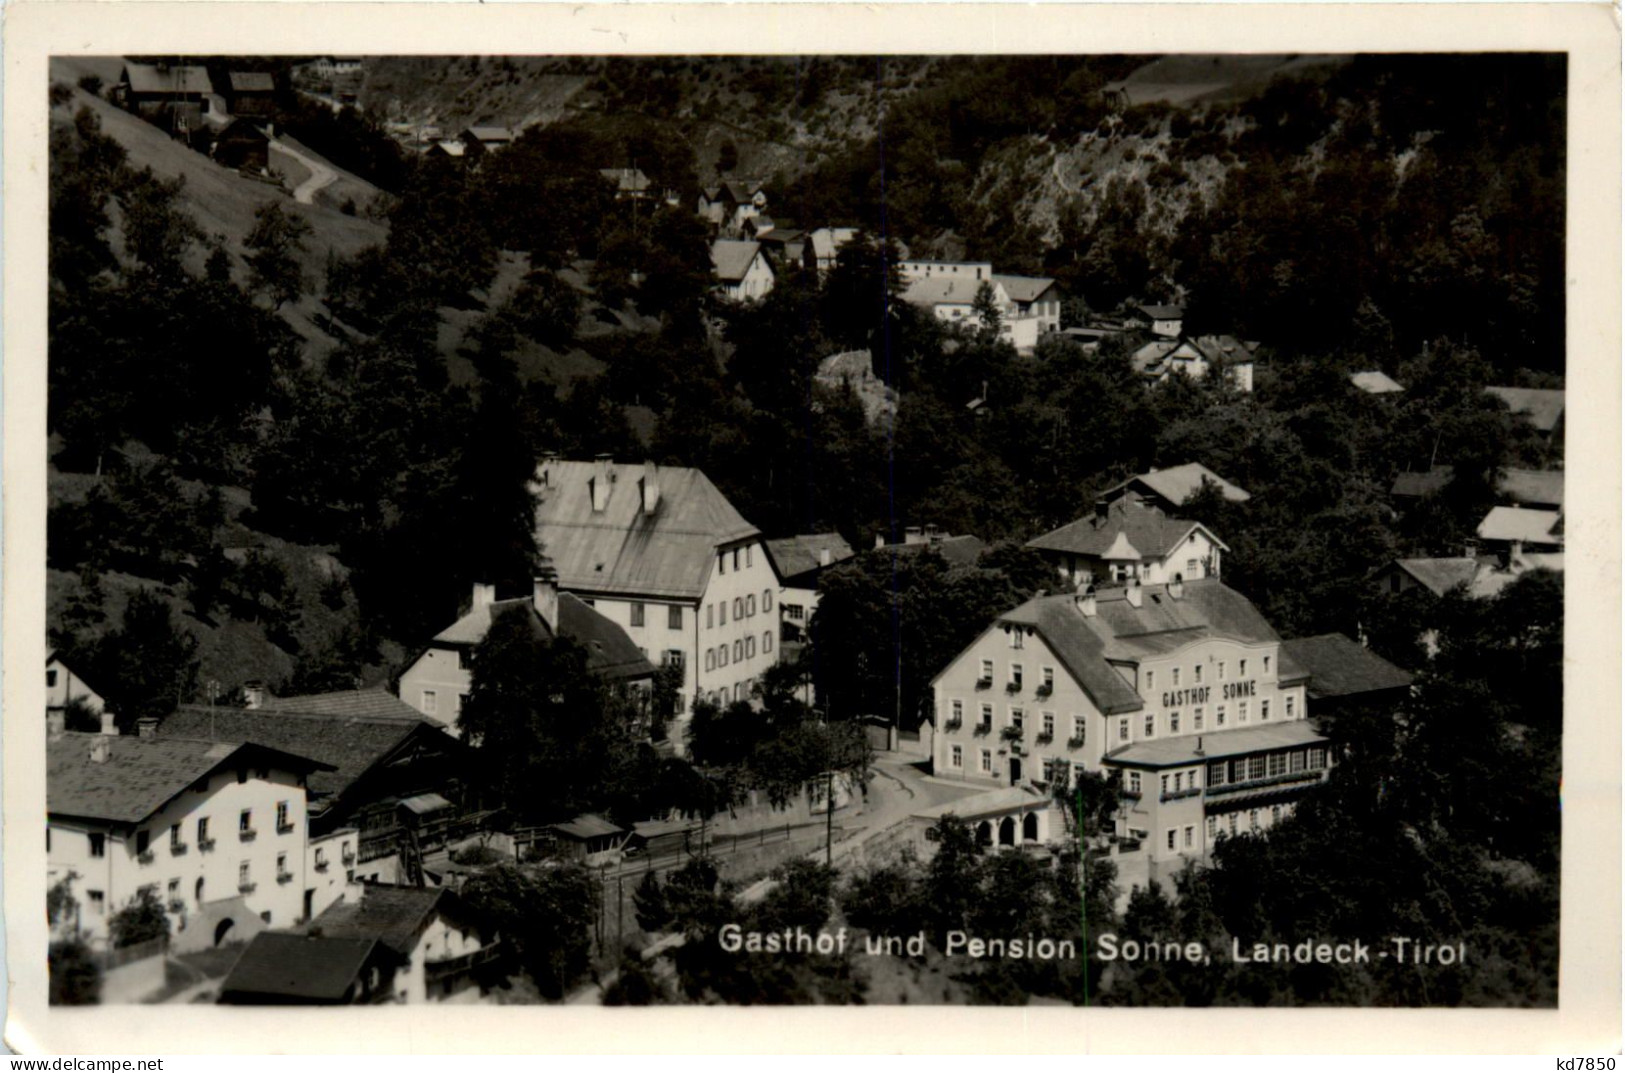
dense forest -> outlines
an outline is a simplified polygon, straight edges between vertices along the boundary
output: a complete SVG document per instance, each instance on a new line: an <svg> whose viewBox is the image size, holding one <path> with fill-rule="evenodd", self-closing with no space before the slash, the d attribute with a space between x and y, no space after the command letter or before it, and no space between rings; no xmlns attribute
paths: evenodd
<svg viewBox="0 0 1625 1073"><path fill-rule="evenodd" d="M1284 74L1250 95L1122 108L1102 91L1144 60L1116 57L983 58L952 64L853 59L745 66L729 100L764 103L804 159L769 176L770 206L800 223L862 226L827 275L784 267L765 301L734 307L712 295L708 232L691 195L736 163L694 138L696 67L676 77L654 60L580 72L601 103L533 127L477 168L403 151L377 114L282 100L288 131L381 191L364 210L388 228L381 243L341 255L277 191L261 186L251 228L220 235L183 182L164 178L109 129L94 85L53 87L50 238L51 636L129 721L182 700L229 699L251 677L292 693L385 682L407 652L452 620L474 581L527 582L537 557L528 479L544 450L700 467L767 536L837 530L858 549L928 522L994 545L979 564L863 556L831 573L805 662L768 687L766 720L713 709L695 713L695 769L666 767L648 748L604 749L605 722L491 754L494 793L526 785L528 766L592 755L543 811L598 807L633 816L656 794L701 809L748 786L779 795L805 772L863 763L862 750L792 701L791 684L809 679L836 720L881 712L912 726L929 707L925 683L987 620L1048 583L1021 543L1078 516L1100 491L1146 468L1198 461L1253 493L1242 505L1201 494L1183 507L1229 543L1225 576L1287 637L1342 630L1424 676L1394 733L1350 736L1331 791L1266 840L1238 839L1170 905L1137 897L1121 925L1146 935L1178 925L1263 939L1257 906L1279 906L1300 927L1480 927L1497 960L1425 995L1388 980L1294 980L1290 999L1256 978L977 981L989 1001L1021 992L1139 1002L1550 1002L1555 987L1556 775L1561 706L1561 585L1537 576L1483 605L1447 600L1425 607L1371 592L1369 575L1400 554L1455 554L1488 508L1507 465L1553 463L1552 450L1481 387L1563 384L1564 65L1561 56L1361 56ZM1002 270L1050 274L1064 286L1070 323L1138 301L1184 300L1189 328L1260 341L1255 392L1179 377L1147 386L1131 367L1132 332L1089 350L1056 335L1025 356L999 340L996 312L953 329L901 301L897 260L949 237ZM894 419L870 422L856 396L814 378L822 358L864 348L899 399ZM683 195L676 207L619 201L597 170L632 161ZM497 634L484 663L498 679L580 660ZM1449 465L1445 490L1401 513L1387 494L1394 475ZM859 137L811 140L812 117L839 104L869 108ZM971 848L956 858L960 885L1029 883ZM1346 374L1378 367L1406 386L1400 398L1363 395ZM313 309L332 346L309 348L289 317ZM739 997L697 964L691 996ZM700 877L687 904L703 920L722 895ZM861 890L837 896L853 923L880 910ZM1431 661L1414 643L1419 623L1446 639ZM924 879L903 873L864 879L903 892ZM761 131L740 130L738 155L756 159ZM470 712L503 726L502 696ZM548 726L547 698L529 698L526 717ZM1075 189L1033 177L1082 169ZM1312 874L1313 890L1258 886Z"/></svg>

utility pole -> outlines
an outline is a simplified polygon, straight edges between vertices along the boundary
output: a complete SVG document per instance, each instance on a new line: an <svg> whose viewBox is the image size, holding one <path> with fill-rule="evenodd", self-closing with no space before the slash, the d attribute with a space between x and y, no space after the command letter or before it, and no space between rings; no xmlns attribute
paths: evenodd
<svg viewBox="0 0 1625 1073"><path fill-rule="evenodd" d="M827 772L826 783L826 867L832 867L832 834L833 812L833 769Z"/></svg>

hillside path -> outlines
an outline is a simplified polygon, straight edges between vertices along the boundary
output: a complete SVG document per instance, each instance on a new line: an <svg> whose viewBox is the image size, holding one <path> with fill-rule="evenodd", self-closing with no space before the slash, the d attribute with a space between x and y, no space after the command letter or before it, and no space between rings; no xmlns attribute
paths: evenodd
<svg viewBox="0 0 1625 1073"><path fill-rule="evenodd" d="M332 168L290 147L278 139L270 142L271 148L291 156L311 172L310 177L298 186L293 192L295 200L304 204L312 204L316 193L330 185L337 179L337 174Z"/></svg>

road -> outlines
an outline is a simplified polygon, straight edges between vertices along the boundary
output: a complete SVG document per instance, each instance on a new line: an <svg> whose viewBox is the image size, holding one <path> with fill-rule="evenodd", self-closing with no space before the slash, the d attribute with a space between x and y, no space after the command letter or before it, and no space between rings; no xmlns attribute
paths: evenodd
<svg viewBox="0 0 1625 1073"><path fill-rule="evenodd" d="M273 150L281 152L292 157L310 171L311 175L293 191L293 196L299 203L308 204L313 203L315 194L336 181L337 175L334 169L290 147L280 140L274 140L269 144Z"/></svg>

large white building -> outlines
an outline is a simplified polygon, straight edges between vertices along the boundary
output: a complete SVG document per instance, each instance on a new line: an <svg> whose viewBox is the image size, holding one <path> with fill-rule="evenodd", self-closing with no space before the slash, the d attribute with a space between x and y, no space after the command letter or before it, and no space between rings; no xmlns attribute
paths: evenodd
<svg viewBox="0 0 1625 1073"><path fill-rule="evenodd" d="M703 473L693 468L619 464L604 455L592 462L543 459L532 486L538 497L536 517L538 544L557 570L560 586L621 628L653 663L676 663L684 669L677 707L682 725L673 729L672 739L681 748L691 704L697 695L719 702L748 700L760 674L778 658L777 578L760 535Z"/></svg>
<svg viewBox="0 0 1625 1073"><path fill-rule="evenodd" d="M148 889L165 905L177 947L194 948L236 939L263 926L288 926L304 920L307 860L306 781L311 772L332 769L328 764L257 744L52 731L47 743L48 885L67 880L76 906L77 928L94 943L108 940L110 918Z"/></svg>
<svg viewBox="0 0 1625 1073"><path fill-rule="evenodd" d="M1080 772L1118 775L1125 800L1116 822L1119 837L1141 845L1158 864L1204 855L1219 835L1266 828L1291 809L1296 795L1324 778L1330 761L1326 741L1306 719L1305 674L1283 653L1281 641L1249 601L1214 578L1036 598L999 617L934 679L933 771L936 776L987 786L1020 784L1030 779L1071 786Z"/></svg>

